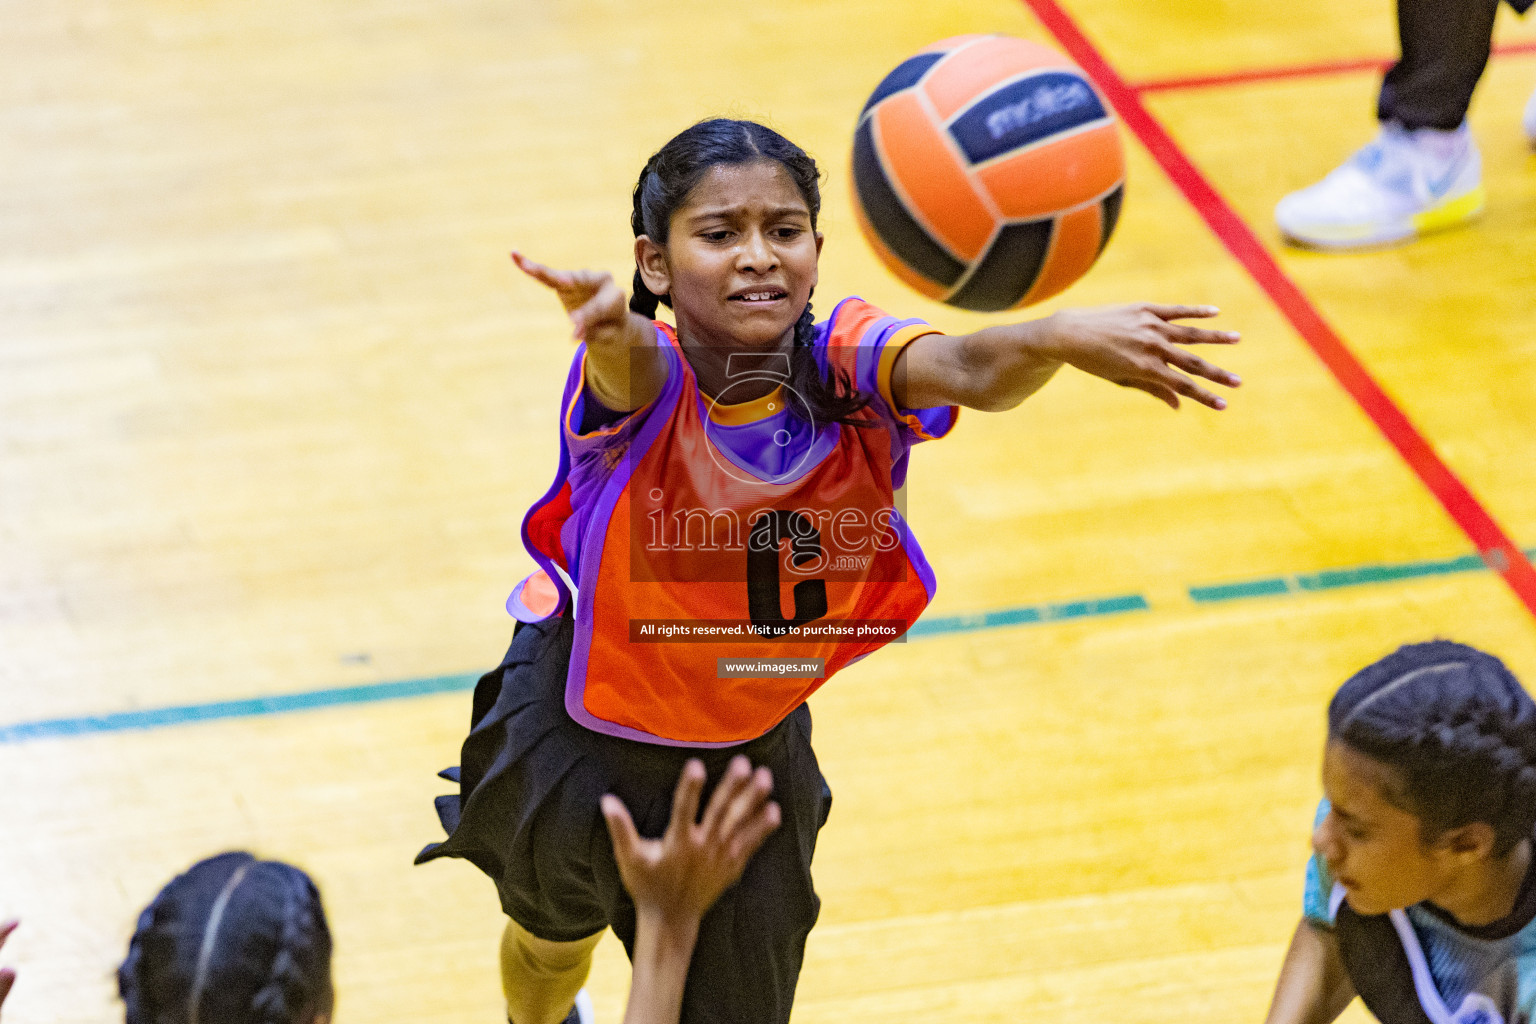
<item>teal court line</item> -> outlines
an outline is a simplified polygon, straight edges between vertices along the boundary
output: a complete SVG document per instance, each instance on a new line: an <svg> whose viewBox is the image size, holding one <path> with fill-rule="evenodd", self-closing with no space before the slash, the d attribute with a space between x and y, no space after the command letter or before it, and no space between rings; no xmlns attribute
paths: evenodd
<svg viewBox="0 0 1536 1024"><path fill-rule="evenodd" d="M908 637L913 639L972 632L1018 625L1037 624L1150 610L1147 600L1142 595L1124 595L1108 598L1018 607L954 616L921 618L908 632Z"/></svg>
<svg viewBox="0 0 1536 1024"><path fill-rule="evenodd" d="M1206 604L1254 597L1304 593L1485 570L1489 568L1482 557L1474 554L1451 559L1365 565L1310 573L1271 577L1227 583L1188 587L1188 594L1195 603ZM1528 549L1523 553L1528 560L1536 556L1536 549Z"/></svg>
<svg viewBox="0 0 1536 1024"><path fill-rule="evenodd" d="M0 726L0 745L31 740L149 729L226 719L273 715L345 705L379 702L470 689L479 677L477 673L443 676L333 688L262 697L118 712L99 715L51 719Z"/></svg>
<svg viewBox="0 0 1536 1024"><path fill-rule="evenodd" d="M343 705L373 703L472 689L480 673L471 673L334 688L263 697L33 721L0 726L0 745L43 739L151 729L226 719L244 718L315 710ZM916 639L1020 625L1054 622L1148 610L1150 606L1140 594L1018 607L959 616L923 618L907 634Z"/></svg>
<svg viewBox="0 0 1536 1024"><path fill-rule="evenodd" d="M249 718L471 690L480 674L468 673L324 689L295 693L0 725L0 744L162 728L228 719ZM1488 568L1478 555L1449 559L1368 565L1186 588L1193 602L1204 605L1265 596L1292 595L1484 570ZM907 634L915 640L1019 626L1062 622L1151 610L1148 600L1139 593L1102 598L1014 607L961 615L921 618ZM1536 548L1524 552L1527 558L1536 557Z"/></svg>

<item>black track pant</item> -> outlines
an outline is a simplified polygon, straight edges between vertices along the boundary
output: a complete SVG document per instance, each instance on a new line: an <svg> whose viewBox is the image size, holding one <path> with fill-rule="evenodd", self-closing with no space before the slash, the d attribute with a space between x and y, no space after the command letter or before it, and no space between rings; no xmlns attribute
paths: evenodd
<svg viewBox="0 0 1536 1024"><path fill-rule="evenodd" d="M1378 119L1395 121L1406 128L1456 129L1464 119L1474 90L1487 64L1496 9L1500 0L1397 0L1401 58L1385 75L1378 101ZM1533 0L1511 0L1511 6L1523 13Z"/></svg>

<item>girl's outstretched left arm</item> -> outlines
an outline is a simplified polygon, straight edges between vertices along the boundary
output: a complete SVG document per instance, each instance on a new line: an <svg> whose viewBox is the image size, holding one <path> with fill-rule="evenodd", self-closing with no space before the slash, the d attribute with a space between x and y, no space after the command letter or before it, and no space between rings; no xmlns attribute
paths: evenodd
<svg viewBox="0 0 1536 1024"><path fill-rule="evenodd" d="M1196 383L1196 376L1229 387L1239 386L1240 378L1184 349L1190 344L1233 344L1239 340L1236 332L1208 330L1174 322L1217 315L1215 307L1139 304L1063 310L1043 319L987 328L965 336L928 335L918 338L897 358L892 394L905 409L960 405L984 411L1001 411L1013 408L1044 385L1064 363L1119 385L1140 389L1178 409L1180 395L1220 411L1226 401Z"/></svg>

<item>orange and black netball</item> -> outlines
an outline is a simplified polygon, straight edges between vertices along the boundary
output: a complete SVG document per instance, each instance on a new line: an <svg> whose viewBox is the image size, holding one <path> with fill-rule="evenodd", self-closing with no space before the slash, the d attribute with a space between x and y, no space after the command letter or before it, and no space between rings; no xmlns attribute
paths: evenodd
<svg viewBox="0 0 1536 1024"><path fill-rule="evenodd" d="M903 281L926 296L969 310L996 311L1026 306L1059 293L1086 273L1106 245L1119 215L1126 169L1115 116L1087 76L1063 55L1044 45L1002 35L967 35L941 41L901 63L876 88L859 117L852 157L855 206L861 228L880 259Z"/></svg>

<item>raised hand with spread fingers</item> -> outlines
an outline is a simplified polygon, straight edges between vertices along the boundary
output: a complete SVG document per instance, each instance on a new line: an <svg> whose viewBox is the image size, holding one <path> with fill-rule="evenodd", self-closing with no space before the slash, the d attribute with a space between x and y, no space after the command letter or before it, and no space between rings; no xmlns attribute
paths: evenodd
<svg viewBox="0 0 1536 1024"><path fill-rule="evenodd" d="M700 817L698 810L705 781L705 768L698 759L688 760L676 789L668 828L658 840L641 838L623 801L611 794L603 797L602 808L612 840L620 875L636 906L637 928L633 958L634 975L624 1024L675 1024L679 1015L686 976L701 918L718 897L739 878L749 859L780 822L780 808L771 798L774 780L766 766L753 770L744 756L733 759Z"/></svg>

